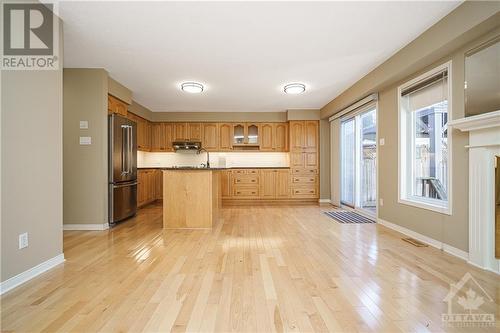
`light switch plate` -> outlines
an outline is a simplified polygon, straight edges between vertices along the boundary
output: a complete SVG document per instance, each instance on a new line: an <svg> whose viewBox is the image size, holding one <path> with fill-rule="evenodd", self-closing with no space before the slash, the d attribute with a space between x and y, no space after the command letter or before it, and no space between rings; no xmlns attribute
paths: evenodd
<svg viewBox="0 0 500 333"><path fill-rule="evenodd" d="M379 144L380 146L384 146L385 144L385 138L380 138L379 140Z"/></svg>
<svg viewBox="0 0 500 333"><path fill-rule="evenodd" d="M80 130L81 129L88 129L88 121L84 120L81 120L79 123Z"/></svg>
<svg viewBox="0 0 500 333"><path fill-rule="evenodd" d="M19 249L22 249L28 247L28 233L24 233L19 235Z"/></svg>
<svg viewBox="0 0 500 333"><path fill-rule="evenodd" d="M91 145L91 137L80 137L79 140L80 145Z"/></svg>
<svg viewBox="0 0 500 333"><path fill-rule="evenodd" d="M383 198L380 198L379 201L380 206L383 206L384 205L384 201Z"/></svg>

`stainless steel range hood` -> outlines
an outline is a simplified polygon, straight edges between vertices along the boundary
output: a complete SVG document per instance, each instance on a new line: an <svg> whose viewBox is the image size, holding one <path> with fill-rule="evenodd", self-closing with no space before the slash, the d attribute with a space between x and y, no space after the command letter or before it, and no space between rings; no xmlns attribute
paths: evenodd
<svg viewBox="0 0 500 333"><path fill-rule="evenodd" d="M178 152L191 151L198 151L201 147L201 142L180 141L175 141L177 142L172 142L172 146L174 150L174 151Z"/></svg>

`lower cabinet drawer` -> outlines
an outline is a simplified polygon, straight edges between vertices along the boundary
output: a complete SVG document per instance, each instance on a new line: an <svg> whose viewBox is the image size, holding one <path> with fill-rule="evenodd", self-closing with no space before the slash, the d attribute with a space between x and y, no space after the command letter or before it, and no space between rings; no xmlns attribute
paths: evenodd
<svg viewBox="0 0 500 333"><path fill-rule="evenodd" d="M315 175L319 172L318 171L317 169L313 169L297 168L293 168L292 170L292 174L298 174L307 175L312 174L310 175Z"/></svg>
<svg viewBox="0 0 500 333"><path fill-rule="evenodd" d="M259 188L257 187L245 187L233 186L233 193L232 193L234 198L258 198L259 196Z"/></svg>
<svg viewBox="0 0 500 333"><path fill-rule="evenodd" d="M246 175L244 176L236 175L234 176L233 177L233 183L236 184L246 184L250 185L255 184L255 185L259 184L259 177L257 176Z"/></svg>
<svg viewBox="0 0 500 333"><path fill-rule="evenodd" d="M292 197L297 198L313 198L317 197L318 193L317 191L317 187L314 185L315 186L299 187L293 187L292 190Z"/></svg>
<svg viewBox="0 0 500 333"><path fill-rule="evenodd" d="M304 175L296 175L292 176L292 182L295 184L315 184L317 181L317 176L315 175L308 176Z"/></svg>

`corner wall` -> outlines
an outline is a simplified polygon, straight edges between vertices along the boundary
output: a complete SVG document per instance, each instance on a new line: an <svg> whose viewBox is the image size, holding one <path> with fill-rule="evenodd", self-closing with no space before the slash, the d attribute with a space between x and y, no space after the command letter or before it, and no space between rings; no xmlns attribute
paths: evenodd
<svg viewBox="0 0 500 333"><path fill-rule="evenodd" d="M62 69L63 59L62 22L59 22L60 32L59 56L60 64L59 70L32 70L2 71L1 76L1 230L1 279L2 283L45 262L43 268L39 267L37 273L49 268L63 260L62 228L63 210L63 170ZM18 236L23 232L28 232L29 246L23 249L18 249ZM4 287L8 289L34 276L32 272L11 280L17 280ZM52 258L51 263L45 263Z"/></svg>
<svg viewBox="0 0 500 333"><path fill-rule="evenodd" d="M91 224L104 225L108 223L108 182L107 167L108 163L107 110L108 78L107 72L103 69L78 69L64 68L64 75L64 224ZM90 136L92 141L90 145L79 145L79 136ZM87 120L89 129L79 129L79 120Z"/></svg>

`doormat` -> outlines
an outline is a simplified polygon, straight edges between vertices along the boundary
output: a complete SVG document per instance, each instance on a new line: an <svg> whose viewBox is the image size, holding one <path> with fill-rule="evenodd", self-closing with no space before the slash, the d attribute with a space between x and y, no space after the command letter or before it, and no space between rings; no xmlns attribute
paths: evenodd
<svg viewBox="0 0 500 333"><path fill-rule="evenodd" d="M352 224L365 223L376 223L375 221L357 213L349 211L331 211L329 212L325 212L325 214L340 223Z"/></svg>
<svg viewBox="0 0 500 333"><path fill-rule="evenodd" d="M409 238L402 238L402 240L411 244L417 247L428 247L428 244L426 244L415 239L411 238L407 237Z"/></svg>

